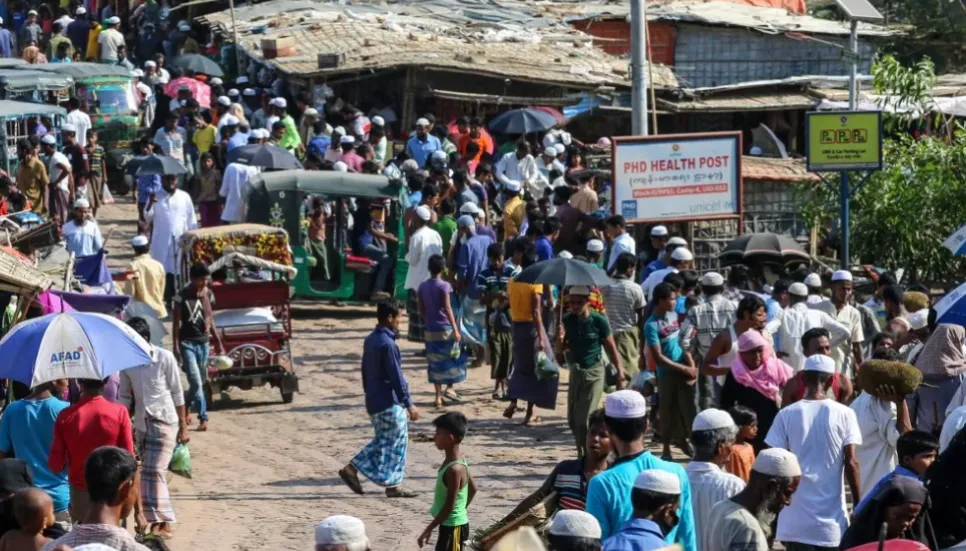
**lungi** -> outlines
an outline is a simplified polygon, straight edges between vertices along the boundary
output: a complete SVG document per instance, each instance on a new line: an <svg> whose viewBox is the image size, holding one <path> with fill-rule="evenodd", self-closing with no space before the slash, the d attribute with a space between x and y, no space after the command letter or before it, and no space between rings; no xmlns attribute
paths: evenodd
<svg viewBox="0 0 966 551"><path fill-rule="evenodd" d="M696 415L696 385L689 385L683 374L667 368L657 375L658 385L660 424L660 433L664 442L680 442L688 439L690 435L692 424Z"/></svg>
<svg viewBox="0 0 966 551"><path fill-rule="evenodd" d="M558 377L541 380L536 377L535 351L538 338L538 333L534 322L513 322L513 328L512 367L508 387L508 398L526 401L544 409L554 409L557 395L559 381Z"/></svg>
<svg viewBox="0 0 966 551"><path fill-rule="evenodd" d="M491 368L491 379L496 380L502 380L508 378L513 359L513 339L512 332L508 331L491 331L488 334L487 345L489 349Z"/></svg>
<svg viewBox="0 0 966 551"><path fill-rule="evenodd" d="M220 226L221 222L220 216L221 212L221 205L220 201L199 202L199 209L201 221L201 227L204 228Z"/></svg>
<svg viewBox="0 0 966 551"><path fill-rule="evenodd" d="M586 441L590 414L598 409L602 398L605 384L605 374L604 361L602 357L595 365L589 368L571 367L568 386L567 407L567 414L568 424L574 436L579 458L586 453Z"/></svg>
<svg viewBox="0 0 966 551"><path fill-rule="evenodd" d="M408 417L406 409L396 404L388 409L369 416L375 431L375 437L352 459L351 464L372 482L380 486L393 487L401 484L404 477L408 443Z"/></svg>
<svg viewBox="0 0 966 551"><path fill-rule="evenodd" d="M407 340L411 342L424 342L425 325L419 311L417 294L415 290L409 288L407 296L406 308L408 319L408 331Z"/></svg>
<svg viewBox="0 0 966 551"><path fill-rule="evenodd" d="M613 335L618 354L621 359L623 373L625 377L625 382L629 384L632 378L639 373L640 343L640 335L639 330L635 327L614 333Z"/></svg>
<svg viewBox="0 0 966 551"><path fill-rule="evenodd" d="M70 220L72 210L69 204L69 192L52 186L50 190L48 210L51 216L58 216L61 224L63 224Z"/></svg>
<svg viewBox="0 0 966 551"><path fill-rule="evenodd" d="M144 517L150 523L174 523L176 520L166 479L166 475L177 441L178 426L166 424L155 419L147 418L145 431L137 433L137 446L141 461L140 484L141 499Z"/></svg>
<svg viewBox="0 0 966 551"><path fill-rule="evenodd" d="M453 384L462 382L466 379L468 358L464 348L457 345L452 327L447 324L442 326L427 326L424 334L426 354L428 365L428 379L430 383L439 384ZM458 348L458 355L454 356L453 351Z"/></svg>

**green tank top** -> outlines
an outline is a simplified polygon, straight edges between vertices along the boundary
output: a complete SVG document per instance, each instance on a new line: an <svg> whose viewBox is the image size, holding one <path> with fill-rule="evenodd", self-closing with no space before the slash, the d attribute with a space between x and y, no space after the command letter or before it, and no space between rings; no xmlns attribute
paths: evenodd
<svg viewBox="0 0 966 551"><path fill-rule="evenodd" d="M468 481L458 490L455 503L452 511L448 517L442 522L442 526L462 526L468 523L467 507L468 491ZM430 514L435 517L443 507L446 501L448 487L444 484L444 474L451 466L457 464L462 465L466 468L468 474L468 466L465 459L460 459L445 465L438 470L435 488L433 503L430 510Z"/></svg>

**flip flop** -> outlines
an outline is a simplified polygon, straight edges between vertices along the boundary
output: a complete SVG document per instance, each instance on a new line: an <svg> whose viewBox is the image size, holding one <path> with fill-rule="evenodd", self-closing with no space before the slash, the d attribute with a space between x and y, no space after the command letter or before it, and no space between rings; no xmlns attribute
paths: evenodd
<svg viewBox="0 0 966 551"><path fill-rule="evenodd" d="M363 495L364 491L359 481L357 476L351 476L345 468L338 470L338 473L343 482L355 493L359 495Z"/></svg>
<svg viewBox="0 0 966 551"><path fill-rule="evenodd" d="M462 396L458 393L453 392L449 391L443 392L443 398L457 404L459 404L463 402Z"/></svg>
<svg viewBox="0 0 966 551"><path fill-rule="evenodd" d="M413 491L403 490L396 488L387 488L385 493L387 498L413 498L418 497L418 493ZM390 490L395 490L391 493Z"/></svg>
<svg viewBox="0 0 966 551"><path fill-rule="evenodd" d="M503 416L508 419L511 419L516 411L522 409L516 406L511 405L504 409Z"/></svg>

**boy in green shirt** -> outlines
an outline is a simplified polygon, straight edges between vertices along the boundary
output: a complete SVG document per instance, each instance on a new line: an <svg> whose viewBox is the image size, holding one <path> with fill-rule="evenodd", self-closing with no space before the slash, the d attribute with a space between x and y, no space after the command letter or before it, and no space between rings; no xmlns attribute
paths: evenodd
<svg viewBox="0 0 966 551"><path fill-rule="evenodd" d="M465 461L461 455L460 444L465 436L467 428L467 419L461 412L446 412L432 421L436 429L434 440L436 448L445 452L445 461L438 471L433 502L430 512L434 517L432 521L418 538L418 547L422 548L428 541L436 527L440 528L435 549L439 551L463 551L469 538L469 528L467 508L475 496L476 488Z"/></svg>

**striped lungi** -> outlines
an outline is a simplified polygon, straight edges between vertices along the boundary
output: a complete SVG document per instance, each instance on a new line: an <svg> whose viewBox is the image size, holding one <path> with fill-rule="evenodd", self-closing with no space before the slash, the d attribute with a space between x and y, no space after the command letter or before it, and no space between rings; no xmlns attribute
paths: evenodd
<svg viewBox="0 0 966 551"><path fill-rule="evenodd" d="M455 333L449 324L438 326L428 326L424 335L426 354L428 365L428 379L430 383L439 384L453 384L462 382L466 379L468 358L465 349L457 344L455 337ZM454 350L458 351L454 358Z"/></svg>
<svg viewBox="0 0 966 551"><path fill-rule="evenodd" d="M178 425L170 425L154 419L145 418L146 430L137 434L137 445L141 461L140 487L143 513L148 523L174 523L176 520L165 475L168 469L176 445Z"/></svg>
<svg viewBox="0 0 966 551"><path fill-rule="evenodd" d="M424 342L425 324L419 312L417 295L415 290L409 289L407 297L406 308L408 319L408 331L407 340L411 342Z"/></svg>
<svg viewBox="0 0 966 551"><path fill-rule="evenodd" d="M391 487L400 485L404 479L408 442L408 415L405 408L397 405L369 416L375 432L374 438L352 459L351 464L372 482L380 486Z"/></svg>

